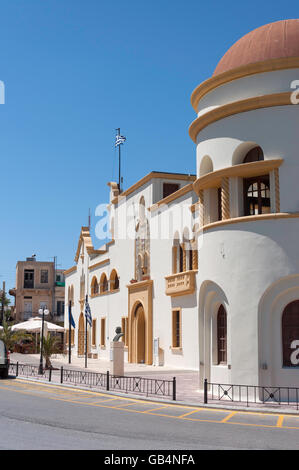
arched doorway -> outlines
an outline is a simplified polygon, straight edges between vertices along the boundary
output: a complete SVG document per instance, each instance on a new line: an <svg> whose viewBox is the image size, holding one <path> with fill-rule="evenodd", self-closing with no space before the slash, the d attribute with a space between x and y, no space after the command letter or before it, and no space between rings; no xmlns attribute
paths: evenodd
<svg viewBox="0 0 299 470"><path fill-rule="evenodd" d="M299 300L295 300L287 305L284 310L282 316L282 337L283 367L298 367L298 354L297 352L299 344Z"/></svg>
<svg viewBox="0 0 299 470"><path fill-rule="evenodd" d="M83 356L84 354L84 340L85 342L84 333L84 317L82 311L79 318L78 335L78 356Z"/></svg>
<svg viewBox="0 0 299 470"><path fill-rule="evenodd" d="M140 302L136 307L134 313L132 335L133 333L132 343L135 359L137 363L145 363L145 349L146 351L145 342L145 317L144 308Z"/></svg>

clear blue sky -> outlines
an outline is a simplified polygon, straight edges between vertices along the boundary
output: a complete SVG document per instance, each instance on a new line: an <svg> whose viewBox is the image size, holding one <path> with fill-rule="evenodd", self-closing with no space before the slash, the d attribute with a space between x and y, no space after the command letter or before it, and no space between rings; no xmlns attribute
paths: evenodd
<svg viewBox="0 0 299 470"><path fill-rule="evenodd" d="M123 166L124 186L128 187L150 171L195 172L195 147L188 135L188 127L195 115L190 103L190 94L197 85L211 75L221 57L234 42L254 28L273 21L298 17L298 1L249 1L150 0L127 0L0 0L0 78L6 85L6 104L0 106L1 205L0 258L0 283L5 280L8 289L14 286L16 262L36 253L39 260L47 260L56 255L62 268L72 267L81 226L87 224L88 208L92 211L92 234L96 220L93 212L98 204L108 201L108 181L117 179L117 161L113 143L116 128L120 127L127 140L123 150Z"/></svg>

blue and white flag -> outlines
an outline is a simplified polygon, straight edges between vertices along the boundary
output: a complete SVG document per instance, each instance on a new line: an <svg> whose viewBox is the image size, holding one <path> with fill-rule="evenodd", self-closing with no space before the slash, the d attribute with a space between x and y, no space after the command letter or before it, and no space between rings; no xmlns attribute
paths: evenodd
<svg viewBox="0 0 299 470"><path fill-rule="evenodd" d="M85 308L85 316L87 321L90 326L92 325L92 320L90 307L88 302L86 299Z"/></svg>
<svg viewBox="0 0 299 470"><path fill-rule="evenodd" d="M75 324L74 319L71 312L71 301L69 304L69 325L70 323L72 327L75 328Z"/></svg>
<svg viewBox="0 0 299 470"><path fill-rule="evenodd" d="M119 145L124 143L126 141L126 137L125 137L121 135L116 135L115 143L115 147L119 146Z"/></svg>

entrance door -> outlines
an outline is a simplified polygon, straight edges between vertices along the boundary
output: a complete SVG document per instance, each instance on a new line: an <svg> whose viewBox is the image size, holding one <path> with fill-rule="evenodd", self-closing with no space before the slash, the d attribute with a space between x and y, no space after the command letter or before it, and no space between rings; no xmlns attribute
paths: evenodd
<svg viewBox="0 0 299 470"><path fill-rule="evenodd" d="M84 356L84 343L85 339L84 328L84 318L83 313L81 313L79 318L78 337L78 356Z"/></svg>
<svg viewBox="0 0 299 470"><path fill-rule="evenodd" d="M32 301L28 302L29 301L25 302L24 303L24 320L27 320L32 317Z"/></svg>
<svg viewBox="0 0 299 470"><path fill-rule="evenodd" d="M134 315L133 336L133 348L135 349L136 359L136 363L145 363L145 316L143 307L140 303L136 308Z"/></svg>

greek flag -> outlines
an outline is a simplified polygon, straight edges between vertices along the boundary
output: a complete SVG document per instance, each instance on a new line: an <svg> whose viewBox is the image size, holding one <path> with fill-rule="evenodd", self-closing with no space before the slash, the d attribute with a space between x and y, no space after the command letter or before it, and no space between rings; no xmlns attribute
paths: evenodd
<svg viewBox="0 0 299 470"><path fill-rule="evenodd" d="M117 135L115 141L115 147L119 146L119 145L124 143L126 141L126 137L125 137L121 135Z"/></svg>
<svg viewBox="0 0 299 470"><path fill-rule="evenodd" d="M86 299L85 308L85 316L87 321L90 326L92 325L92 320L90 307L88 302Z"/></svg>

